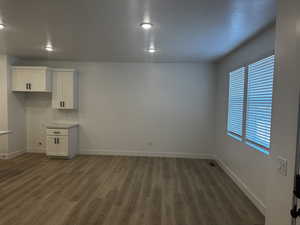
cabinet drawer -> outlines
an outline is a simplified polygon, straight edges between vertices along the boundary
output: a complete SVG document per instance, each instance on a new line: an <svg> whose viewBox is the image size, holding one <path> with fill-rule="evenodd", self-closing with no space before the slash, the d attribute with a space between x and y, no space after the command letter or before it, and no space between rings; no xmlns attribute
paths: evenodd
<svg viewBox="0 0 300 225"><path fill-rule="evenodd" d="M68 129L47 129L47 135L64 136L68 136Z"/></svg>

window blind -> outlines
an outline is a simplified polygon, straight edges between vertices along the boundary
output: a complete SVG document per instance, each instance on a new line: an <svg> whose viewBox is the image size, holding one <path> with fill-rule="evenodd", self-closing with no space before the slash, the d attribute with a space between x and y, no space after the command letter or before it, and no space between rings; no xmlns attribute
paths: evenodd
<svg viewBox="0 0 300 225"><path fill-rule="evenodd" d="M271 126L272 108L273 81L275 59L274 55L273 55L254 63L249 65L248 70L248 78L247 101L246 131L246 139L251 142L263 147L267 151L270 147Z"/></svg>
<svg viewBox="0 0 300 225"><path fill-rule="evenodd" d="M227 129L229 133L234 134L240 136L242 136L243 130L243 116L244 94L244 85L245 71L245 67L240 68L234 71L230 72L229 77L229 92L228 113L228 120Z"/></svg>

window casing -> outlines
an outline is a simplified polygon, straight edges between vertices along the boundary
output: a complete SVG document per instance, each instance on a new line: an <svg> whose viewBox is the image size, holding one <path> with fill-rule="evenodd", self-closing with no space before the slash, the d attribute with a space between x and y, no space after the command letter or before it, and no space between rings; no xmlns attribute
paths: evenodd
<svg viewBox="0 0 300 225"><path fill-rule="evenodd" d="M240 86L244 91L239 90L237 94L231 90L232 85L236 85L232 81L231 77L237 70L234 71L229 74L229 90L228 113L227 131L228 135L240 141L243 141L250 146L266 154L269 154L271 134L272 103L273 89L273 80L274 74L275 56L273 55L239 69L244 68L244 81L246 84ZM232 112L236 110L236 108L232 102L232 99L241 98L242 93L244 93L242 107L239 103L239 115L234 119L231 118L235 116ZM230 127L232 121L238 121L239 126L234 126L239 128L237 132ZM242 120L239 120L241 116Z"/></svg>
<svg viewBox="0 0 300 225"><path fill-rule="evenodd" d="M237 138L242 137L243 131L243 119L244 99L245 67L243 67L231 72L229 76L229 92L228 113L228 118L227 129L230 134L236 135Z"/></svg>

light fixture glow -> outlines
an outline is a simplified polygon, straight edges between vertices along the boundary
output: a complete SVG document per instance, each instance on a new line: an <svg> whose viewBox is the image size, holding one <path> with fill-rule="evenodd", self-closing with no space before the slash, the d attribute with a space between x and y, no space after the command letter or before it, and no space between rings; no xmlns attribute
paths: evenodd
<svg viewBox="0 0 300 225"><path fill-rule="evenodd" d="M152 47L146 50L148 53L152 53L152 54L157 52L158 50Z"/></svg>
<svg viewBox="0 0 300 225"><path fill-rule="evenodd" d="M154 26L150 23L141 23L140 25L144 30L148 30L152 28Z"/></svg>
<svg viewBox="0 0 300 225"><path fill-rule="evenodd" d="M51 44L47 44L45 48L45 50L49 52L53 52L54 50L52 45Z"/></svg>
<svg viewBox="0 0 300 225"><path fill-rule="evenodd" d="M6 26L2 23L0 23L0 30L3 30L5 27Z"/></svg>

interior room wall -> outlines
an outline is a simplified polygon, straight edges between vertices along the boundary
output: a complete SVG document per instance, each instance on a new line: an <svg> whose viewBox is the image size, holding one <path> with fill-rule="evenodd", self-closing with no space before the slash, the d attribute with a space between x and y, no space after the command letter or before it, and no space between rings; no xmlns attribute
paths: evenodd
<svg viewBox="0 0 300 225"><path fill-rule="evenodd" d="M7 57L4 55L0 55L0 130L8 130L8 118L7 91L7 72L6 74L7 66ZM8 151L8 138L5 134L5 136L0 136L0 157L4 157L5 155Z"/></svg>
<svg viewBox="0 0 300 225"><path fill-rule="evenodd" d="M26 131L25 126L26 122L25 117L25 106L24 108L25 99L23 95L14 94L11 90L11 81L10 68L11 64L16 63L16 58L5 55L0 55L0 90L1 94L0 99L0 105L1 109L0 116L0 130L9 130L13 132L8 135L0 136L0 149L1 157L8 158L12 157L25 151L26 147Z"/></svg>
<svg viewBox="0 0 300 225"><path fill-rule="evenodd" d="M244 143L238 141L227 135L226 131L227 127L228 87L229 72L242 66L256 61L273 53L275 45L275 26L272 26L267 29L218 62L217 67L217 82L216 133L216 140L217 144L216 151L217 157L224 168L244 191L260 210L263 214L265 212L266 204L266 185L268 162L268 156L267 156L260 152L255 150Z"/></svg>
<svg viewBox="0 0 300 225"><path fill-rule="evenodd" d="M294 173L296 154L296 146L299 141L297 135L299 112L300 74L299 75L300 67L299 61L300 57L300 1L296 0L279 0L277 4L278 8L277 12L276 31L276 60L277 60L274 84L273 110L272 129L272 136L270 161L268 173L267 200L267 208L266 225L290 225L292 219L289 211L292 207L292 202L294 179ZM278 156L287 159L287 176L282 176L278 171ZM297 223L300 224L299 217Z"/></svg>
<svg viewBox="0 0 300 225"><path fill-rule="evenodd" d="M8 130L13 132L7 136L8 138L9 151L8 152L10 157L20 154L26 151L26 127L25 104L25 98L24 94L12 92L11 87L12 80L11 73L11 65L17 63L17 58L13 57L8 57L6 67L7 65L7 87L8 85L7 94L7 106L8 118Z"/></svg>
<svg viewBox="0 0 300 225"><path fill-rule="evenodd" d="M29 151L45 152L45 124L54 121L78 121L80 125L80 149L83 154L110 154L191 157L213 157L215 147L215 102L216 84L214 66L207 63L99 63L45 61L22 61L21 65L41 65L60 68L76 68L79 73L79 111L59 111L51 108L51 95L34 93L26 95L27 143L27 147Z"/></svg>

